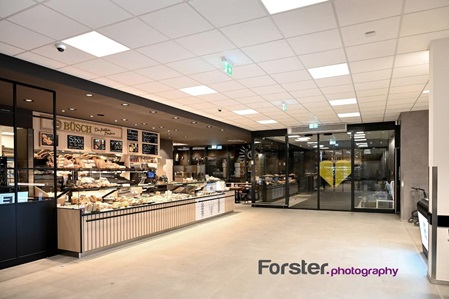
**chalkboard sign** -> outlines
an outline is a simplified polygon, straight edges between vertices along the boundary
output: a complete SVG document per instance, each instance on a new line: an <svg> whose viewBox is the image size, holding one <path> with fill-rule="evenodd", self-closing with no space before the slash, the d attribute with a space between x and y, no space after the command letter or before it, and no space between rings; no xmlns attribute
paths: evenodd
<svg viewBox="0 0 449 299"><path fill-rule="evenodd" d="M104 139L96 138L92 138L92 149L95 151L102 151L106 150L106 140Z"/></svg>
<svg viewBox="0 0 449 299"><path fill-rule="evenodd" d="M130 141L138 141L138 132L139 131L135 130L128 129L127 132L127 140Z"/></svg>
<svg viewBox="0 0 449 299"><path fill-rule="evenodd" d="M121 141L114 140L110 140L110 151L112 152L116 152L121 153L123 148L123 142Z"/></svg>
<svg viewBox="0 0 449 299"><path fill-rule="evenodd" d="M152 143L157 144L158 142L158 135L156 133L146 132L143 131L142 134L142 142L147 143Z"/></svg>
<svg viewBox="0 0 449 299"><path fill-rule="evenodd" d="M81 136L68 135L67 140L67 145L68 149L71 149L84 150L84 138L85 137Z"/></svg>
<svg viewBox="0 0 449 299"><path fill-rule="evenodd" d="M40 132L40 145L43 146L53 146L55 142L55 139L53 133L44 132ZM57 144L57 138L56 140L56 146Z"/></svg>
<svg viewBox="0 0 449 299"><path fill-rule="evenodd" d="M129 143L128 146L128 151L132 153L138 153L139 151L138 147L138 143Z"/></svg>
<svg viewBox="0 0 449 299"><path fill-rule="evenodd" d="M156 155L158 154L157 150L158 151L157 145L149 144L142 144L142 154Z"/></svg>

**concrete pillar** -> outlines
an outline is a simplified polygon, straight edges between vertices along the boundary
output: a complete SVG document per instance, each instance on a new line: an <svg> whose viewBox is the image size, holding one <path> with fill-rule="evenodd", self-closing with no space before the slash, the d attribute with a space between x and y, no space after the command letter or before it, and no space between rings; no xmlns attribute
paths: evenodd
<svg viewBox="0 0 449 299"><path fill-rule="evenodd" d="M430 90L429 113L429 208L431 215L429 230L429 249L428 272L429 279L433 282L438 283L449 283L449 139L447 133L447 129L449 126L449 38L432 41L430 48Z"/></svg>

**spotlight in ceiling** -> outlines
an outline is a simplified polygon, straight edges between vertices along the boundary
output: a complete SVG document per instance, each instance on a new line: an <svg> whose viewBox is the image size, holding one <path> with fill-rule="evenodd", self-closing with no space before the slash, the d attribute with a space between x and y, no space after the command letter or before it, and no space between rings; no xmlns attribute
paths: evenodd
<svg viewBox="0 0 449 299"><path fill-rule="evenodd" d="M35 102L31 99L27 98L23 100L26 102Z"/></svg>

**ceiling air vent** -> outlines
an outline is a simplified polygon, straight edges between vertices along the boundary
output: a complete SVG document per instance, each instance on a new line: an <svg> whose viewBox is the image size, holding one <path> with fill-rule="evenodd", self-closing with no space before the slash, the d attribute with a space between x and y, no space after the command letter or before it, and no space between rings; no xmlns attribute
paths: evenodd
<svg viewBox="0 0 449 299"><path fill-rule="evenodd" d="M340 123L338 124L313 124L301 126L297 126L288 128L288 134L309 134L326 133L347 132L347 124L344 124Z"/></svg>

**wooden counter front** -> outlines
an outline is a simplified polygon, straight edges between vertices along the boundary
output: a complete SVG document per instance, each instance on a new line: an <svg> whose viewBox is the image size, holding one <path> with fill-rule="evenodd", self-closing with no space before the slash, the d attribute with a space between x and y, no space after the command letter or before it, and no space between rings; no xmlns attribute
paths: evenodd
<svg viewBox="0 0 449 299"><path fill-rule="evenodd" d="M97 213L81 214L80 209L72 209L58 208L58 248L64 250L76 253L80 256L89 252L145 237L187 225L213 217L232 212L234 208L234 195L232 191L219 194L163 203L145 205Z"/></svg>

